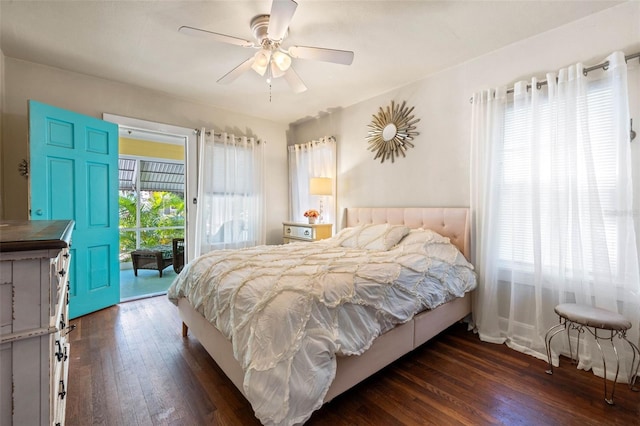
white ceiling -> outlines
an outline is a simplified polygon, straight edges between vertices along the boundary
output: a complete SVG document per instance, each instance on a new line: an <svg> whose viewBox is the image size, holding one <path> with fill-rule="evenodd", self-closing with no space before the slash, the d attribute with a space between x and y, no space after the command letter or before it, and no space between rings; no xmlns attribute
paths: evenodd
<svg viewBox="0 0 640 426"><path fill-rule="evenodd" d="M346 1L300 0L283 47L295 45L322 47L355 51L355 58L351 66L295 59L293 66L309 89L302 94L292 94L283 78L274 81L270 94L265 80L251 70L229 85L219 85L215 81L253 54L253 50L185 35L176 31L182 24L252 40L249 22L254 15L270 13L271 0L253 1L103 1L15 1L1 0L0 5L0 46L5 56L43 64L156 90L228 110L285 123L295 122L335 108L345 107L423 78L431 74L487 53L504 46L616 5L616 1Z"/></svg>

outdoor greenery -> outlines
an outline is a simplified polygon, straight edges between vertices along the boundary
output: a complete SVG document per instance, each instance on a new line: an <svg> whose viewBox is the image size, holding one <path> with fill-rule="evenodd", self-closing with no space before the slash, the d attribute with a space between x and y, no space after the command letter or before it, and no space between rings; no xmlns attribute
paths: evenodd
<svg viewBox="0 0 640 426"><path fill-rule="evenodd" d="M140 248L146 248L171 244L173 238L184 237L185 213L184 195L180 193L166 192L140 191ZM136 234L137 222L136 213L137 193L133 191L119 191L120 260L125 261L129 259L129 253L136 249ZM146 228L160 228L146 230Z"/></svg>

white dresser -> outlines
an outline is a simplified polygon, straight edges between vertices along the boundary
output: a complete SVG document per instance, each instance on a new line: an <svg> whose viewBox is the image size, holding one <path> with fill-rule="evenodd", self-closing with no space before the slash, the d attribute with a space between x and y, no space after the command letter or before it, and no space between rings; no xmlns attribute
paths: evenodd
<svg viewBox="0 0 640 426"><path fill-rule="evenodd" d="M68 373L69 347L67 336L70 329L68 325L68 281L70 262L70 242L74 221L5 221L0 223L0 425L64 425Z"/></svg>

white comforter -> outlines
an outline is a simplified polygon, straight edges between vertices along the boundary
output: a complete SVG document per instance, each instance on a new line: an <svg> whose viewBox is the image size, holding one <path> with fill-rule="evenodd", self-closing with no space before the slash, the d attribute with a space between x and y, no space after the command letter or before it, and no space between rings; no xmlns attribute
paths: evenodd
<svg viewBox="0 0 640 426"><path fill-rule="evenodd" d="M476 284L473 268L446 238L432 232L423 238L409 238L387 251L367 250L341 247L336 238L312 243L296 243L279 246L261 246L248 249L213 251L188 264L169 289L169 297L172 302L184 297L233 343L234 354L244 370L244 392L262 424L290 425L304 422L320 407L336 372L336 355L356 355L365 351L376 337L398 324L408 321L418 312L435 307L474 288Z"/></svg>

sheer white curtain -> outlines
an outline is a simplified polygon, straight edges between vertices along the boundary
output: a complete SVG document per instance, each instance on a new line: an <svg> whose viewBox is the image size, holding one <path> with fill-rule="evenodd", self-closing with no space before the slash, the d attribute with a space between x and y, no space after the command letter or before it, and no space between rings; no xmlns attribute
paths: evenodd
<svg viewBox="0 0 640 426"><path fill-rule="evenodd" d="M319 209L320 196L312 196L309 189L310 179L314 177L326 177L332 179L333 196L323 196L323 214L325 223L335 223L336 165L336 140L332 137L325 137L315 141L311 141L306 143L289 146L289 163L290 217L292 221L301 222L306 220L303 214L308 209Z"/></svg>
<svg viewBox="0 0 640 426"><path fill-rule="evenodd" d="M264 156L265 142L225 133L215 135L202 129L199 135L198 199L196 224L197 228L195 247L196 256L218 249L249 247L264 244L266 240L264 198Z"/></svg>
<svg viewBox="0 0 640 426"><path fill-rule="evenodd" d="M544 336L548 328L559 321L553 310L558 303L577 303L595 306L620 313L633 323L627 338L637 344L640 326L640 283L633 217L627 69L623 54L618 52L608 56L609 68L585 76L581 63L546 75L547 87L535 80L515 84L513 99L509 99L504 88L474 94L472 118L472 162L471 203L474 237L474 260L480 279L474 310L474 320L481 339L503 344L545 360ZM592 337L587 333L582 337L579 367L603 375L602 359ZM632 352L626 343L615 342L621 357L621 377L626 379L631 362ZM610 348L605 348L609 368L615 368L615 356ZM554 349L559 348L560 339L554 339ZM613 370L606 373L613 378Z"/></svg>

